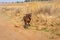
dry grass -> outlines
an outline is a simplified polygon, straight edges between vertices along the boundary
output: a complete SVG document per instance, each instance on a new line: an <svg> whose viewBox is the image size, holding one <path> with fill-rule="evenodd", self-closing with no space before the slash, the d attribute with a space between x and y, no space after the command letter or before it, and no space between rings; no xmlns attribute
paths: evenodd
<svg viewBox="0 0 60 40"><path fill-rule="evenodd" d="M40 2L33 2L33 3L18 3L18 4L5 4L0 6L0 14L9 17L10 21L12 21L12 24L13 24L20 27L20 28L23 28L24 23L22 19L25 14L32 13L32 19L30 24L32 25L29 27L29 30L32 30L33 31L33 30L40 31L41 32L41 31L47 32L47 34L50 34L50 35L48 35L50 38L54 38L55 36L60 36L60 4L57 3L48 3L48 2L45 3L45 2L42 2L40 3ZM5 5L5 6L4 5ZM32 29L33 29L33 30Z"/></svg>

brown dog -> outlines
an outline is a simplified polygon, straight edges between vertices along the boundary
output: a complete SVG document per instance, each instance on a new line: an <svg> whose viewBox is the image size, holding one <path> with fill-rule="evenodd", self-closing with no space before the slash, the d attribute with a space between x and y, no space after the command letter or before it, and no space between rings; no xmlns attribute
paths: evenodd
<svg viewBox="0 0 60 40"><path fill-rule="evenodd" d="M24 22L24 28L28 28L30 25L31 17L31 13L28 13L30 14L26 14L23 18Z"/></svg>

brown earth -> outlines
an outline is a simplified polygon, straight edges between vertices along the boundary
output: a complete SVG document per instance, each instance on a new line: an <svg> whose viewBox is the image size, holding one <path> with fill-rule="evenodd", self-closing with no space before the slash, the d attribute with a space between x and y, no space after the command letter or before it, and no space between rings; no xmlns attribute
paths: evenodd
<svg viewBox="0 0 60 40"><path fill-rule="evenodd" d="M45 2L31 2L29 3L18 3L4 4L0 4L0 40L60 40L60 4L59 3ZM32 25L27 29L24 29L23 24L24 26L23 18L25 15L26 14L30 14L28 13L32 13L32 19L30 24Z"/></svg>

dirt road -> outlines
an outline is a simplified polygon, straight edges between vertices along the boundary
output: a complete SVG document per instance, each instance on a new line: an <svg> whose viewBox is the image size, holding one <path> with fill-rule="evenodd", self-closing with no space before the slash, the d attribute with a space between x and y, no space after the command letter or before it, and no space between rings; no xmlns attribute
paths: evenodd
<svg viewBox="0 0 60 40"><path fill-rule="evenodd" d="M14 27L14 26L11 21L12 20L8 18L10 17L0 15L0 40L47 40L47 38L43 35L42 34L42 33L35 31L29 30L25 30L22 28L23 29L19 28Z"/></svg>

